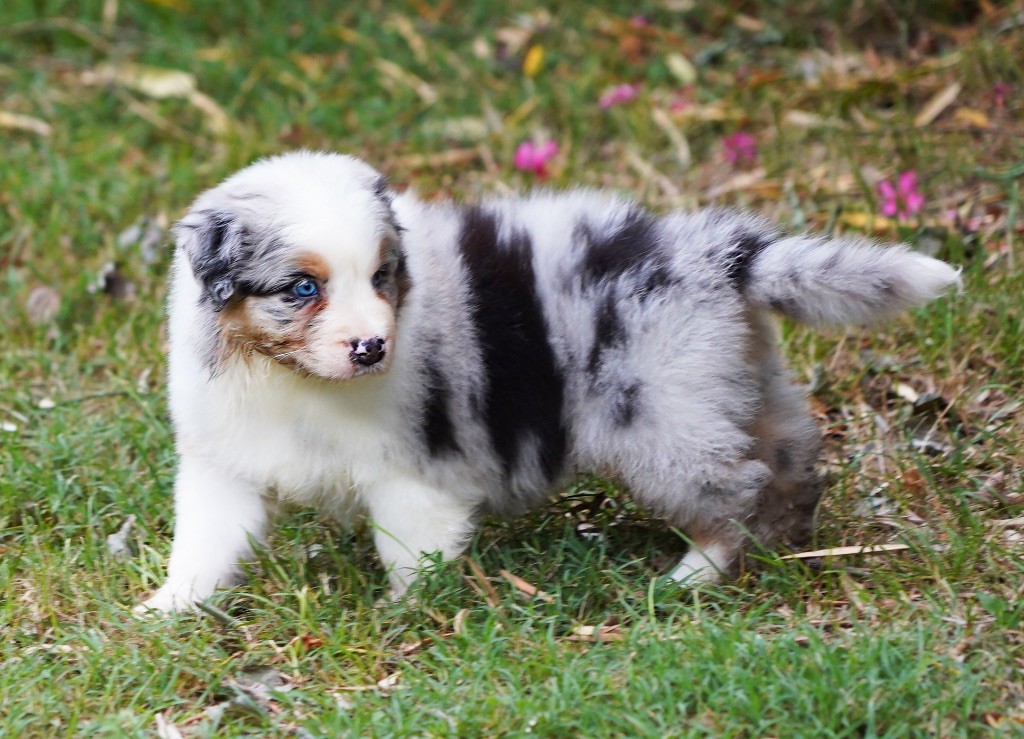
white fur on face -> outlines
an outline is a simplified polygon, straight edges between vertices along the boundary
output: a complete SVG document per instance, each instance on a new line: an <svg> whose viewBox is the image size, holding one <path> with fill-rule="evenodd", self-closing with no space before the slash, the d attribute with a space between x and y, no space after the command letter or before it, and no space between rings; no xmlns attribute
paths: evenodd
<svg viewBox="0 0 1024 739"><path fill-rule="evenodd" d="M458 554L481 512L513 514L547 499L575 470L601 470L698 543L674 574L687 582L707 580L736 565L748 531L764 545L806 536L823 483L815 468L819 442L800 390L786 375L768 313L774 311L811 322L868 320L929 300L960 280L949 266L906 249L853 240L784 236L759 218L719 209L655 216L632 202L592 192L545 193L469 206L424 204L410 194L392 197L373 168L349 156L302 153L261 161L199 197L179 228L170 303L170 403L181 461L175 489L176 527L168 580L148 605L163 611L209 596L216 586L230 582L253 537L262 537L269 506L276 500L315 504L344 520L367 513L375 523L379 554L401 590L426 553ZM352 341L378 339L378 363L359 363ZM296 302L291 291L299 278L317 280L317 301Z"/></svg>
<svg viewBox="0 0 1024 739"><path fill-rule="evenodd" d="M206 307L213 348L210 364L223 364L231 355L259 353L292 369L331 381L385 371L390 363L387 348L393 344L400 252L389 197L382 189L382 178L359 161L338 157L325 168L323 160L307 155L298 162L286 157L249 168L202 196L178 227L179 240L208 296ZM383 359L374 363L356 361L360 342L377 339L384 348ZM289 174L296 175L306 167L319 172L318 188L289 187ZM295 285L305 281L315 286L313 295L301 298L294 293ZM351 188L352 180L362 182L362 187Z"/></svg>

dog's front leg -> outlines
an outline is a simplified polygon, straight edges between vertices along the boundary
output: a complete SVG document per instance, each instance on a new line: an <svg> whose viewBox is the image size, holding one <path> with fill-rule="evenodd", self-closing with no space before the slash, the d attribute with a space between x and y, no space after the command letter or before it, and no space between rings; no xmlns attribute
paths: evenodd
<svg viewBox="0 0 1024 739"><path fill-rule="evenodd" d="M462 551L474 528L474 505L457 499L449 493L412 476L395 476L380 482L366 489L366 499L374 531L375 541L382 564L388 570L393 594L399 596L403 594L421 567L424 555L440 553L444 559L454 558Z"/></svg>
<svg viewBox="0 0 1024 739"><path fill-rule="evenodd" d="M136 608L136 612L157 611L165 613L190 608L197 602L208 598L218 586L229 585L238 579L240 563L252 555L251 539L262 540L267 520L267 508L258 487L237 479L204 460L185 453L181 457L175 484L175 528L166 582L153 596Z"/></svg>

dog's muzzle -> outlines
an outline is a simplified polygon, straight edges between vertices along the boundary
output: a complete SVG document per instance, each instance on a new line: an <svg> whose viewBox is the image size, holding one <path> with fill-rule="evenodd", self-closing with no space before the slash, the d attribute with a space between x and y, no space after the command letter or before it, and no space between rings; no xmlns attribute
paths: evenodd
<svg viewBox="0 0 1024 739"><path fill-rule="evenodd" d="M357 364L364 366L371 366L381 361L384 357L386 353L385 344L385 339L379 337L375 337L370 339L354 339L350 342L352 349L349 355L351 360Z"/></svg>

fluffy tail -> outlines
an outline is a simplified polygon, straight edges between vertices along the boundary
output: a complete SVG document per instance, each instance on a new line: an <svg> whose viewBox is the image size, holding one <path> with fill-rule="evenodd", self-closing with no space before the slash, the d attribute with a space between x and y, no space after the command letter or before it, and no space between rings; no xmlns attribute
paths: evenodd
<svg viewBox="0 0 1024 739"><path fill-rule="evenodd" d="M914 252L905 245L881 246L865 239L833 238L810 236L775 237L760 235L753 239L743 239L734 246L732 270L740 279L741 289L750 302L768 307L799 321L815 324L872 322L934 299L953 287L962 288L959 271L939 260Z"/></svg>

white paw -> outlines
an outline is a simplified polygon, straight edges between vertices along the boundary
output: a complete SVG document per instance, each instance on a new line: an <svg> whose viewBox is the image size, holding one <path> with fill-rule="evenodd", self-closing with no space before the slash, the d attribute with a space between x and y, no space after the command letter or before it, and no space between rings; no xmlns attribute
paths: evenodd
<svg viewBox="0 0 1024 739"><path fill-rule="evenodd" d="M144 602L137 605L133 608L133 615L141 617L150 617L173 614L177 612L192 611L196 609L196 602L200 599L191 590L171 588L165 585Z"/></svg>
<svg viewBox="0 0 1024 739"><path fill-rule="evenodd" d="M725 548L718 545L713 544L702 550L693 548L686 554L675 569L671 573L670 577L682 586L691 587L706 584L716 584L721 582L724 571L729 563Z"/></svg>

